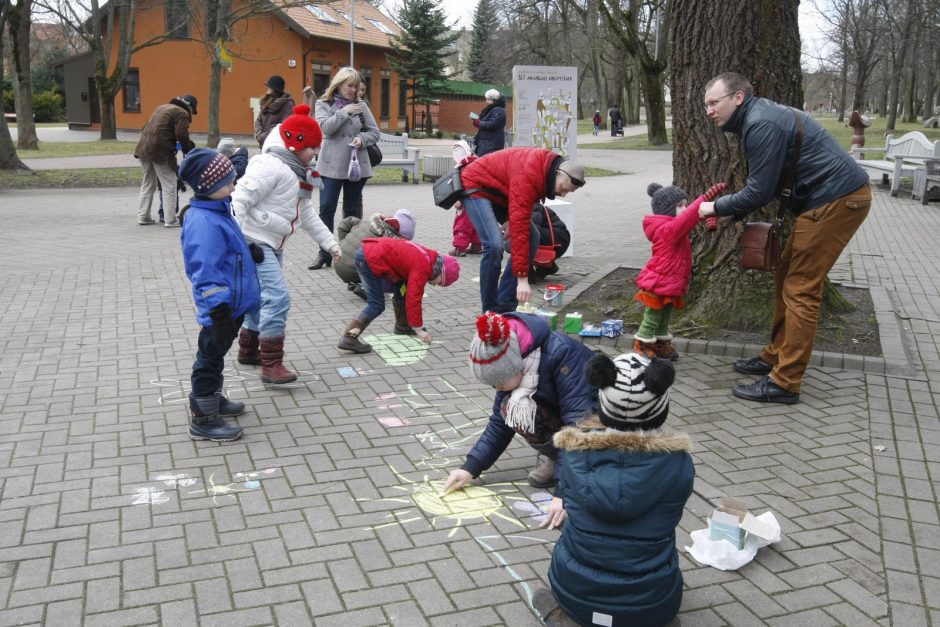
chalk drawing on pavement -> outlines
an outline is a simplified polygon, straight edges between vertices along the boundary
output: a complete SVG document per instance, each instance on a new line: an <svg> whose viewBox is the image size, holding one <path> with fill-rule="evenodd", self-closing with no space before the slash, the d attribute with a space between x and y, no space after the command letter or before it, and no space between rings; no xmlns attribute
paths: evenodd
<svg viewBox="0 0 940 627"><path fill-rule="evenodd" d="M372 346L374 351L390 366L400 366L412 364L423 360L428 351L428 346L414 337L394 334L383 334L373 335L369 334L366 339Z"/></svg>
<svg viewBox="0 0 940 627"><path fill-rule="evenodd" d="M261 480L278 472L278 468L265 468L267 469L233 473L232 482L219 484L215 483L215 475L211 473L205 488L188 491L187 494L204 494L211 497L214 504L218 504L218 497L229 497L237 502L237 494L241 492L249 492L261 489ZM167 492L184 487L192 487L201 480L183 473L168 473L159 475L155 478L155 482L163 483L163 486L145 486L135 489L132 505L159 505L169 502L171 498Z"/></svg>

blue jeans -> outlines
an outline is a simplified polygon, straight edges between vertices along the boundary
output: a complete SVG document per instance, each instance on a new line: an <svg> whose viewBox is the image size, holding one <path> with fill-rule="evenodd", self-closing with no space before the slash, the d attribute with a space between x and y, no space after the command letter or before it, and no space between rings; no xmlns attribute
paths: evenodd
<svg viewBox="0 0 940 627"><path fill-rule="evenodd" d="M221 391L223 383L224 358L236 336L232 336L223 350L212 342L212 335L211 326L205 326L200 329L196 358L193 365L191 377L192 397L212 397L217 391ZM237 318L235 326L236 330L240 325L242 320Z"/></svg>
<svg viewBox="0 0 940 627"><path fill-rule="evenodd" d="M334 221L340 193L343 193L343 217L356 216L362 218L362 195L367 179L361 179L356 182L351 182L345 179L338 179L326 177L321 177L324 186L319 193L319 200L320 204L319 217L332 233L334 229Z"/></svg>
<svg viewBox="0 0 940 627"><path fill-rule="evenodd" d="M283 251L277 251L265 244L259 244L264 252L264 259L261 263L256 265L258 278L261 290L261 299L260 308L257 313L249 313L245 315L244 326L251 330L259 332L261 337L281 337L285 335L287 316L291 303L285 277L282 269L283 259Z"/></svg>
<svg viewBox="0 0 940 627"><path fill-rule="evenodd" d="M367 325L384 312L385 308L385 282L383 278L373 273L367 262L362 247L356 252L355 265L366 293L367 301L366 305L355 318L364 325ZM393 299L402 299L400 288L401 283L393 287Z"/></svg>
<svg viewBox="0 0 940 627"><path fill-rule="evenodd" d="M480 266L480 286L482 310L502 313L515 310L518 304L516 297L517 279L513 274L511 260L507 263L500 279L503 250L502 232L493 211L492 205L487 198L467 198L461 202L480 238L483 249ZM539 235L537 227L530 222L530 245L528 267L531 265L539 244Z"/></svg>

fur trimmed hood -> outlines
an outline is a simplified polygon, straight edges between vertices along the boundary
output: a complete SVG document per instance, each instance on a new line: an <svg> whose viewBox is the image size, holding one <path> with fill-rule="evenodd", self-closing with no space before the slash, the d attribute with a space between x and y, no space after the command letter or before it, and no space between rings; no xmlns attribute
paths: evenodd
<svg viewBox="0 0 940 627"><path fill-rule="evenodd" d="M368 237L390 237L401 238L398 232L389 224L384 220L385 216L380 213L376 213L369 217L369 226L371 233Z"/></svg>
<svg viewBox="0 0 940 627"><path fill-rule="evenodd" d="M660 453L691 452L692 444L689 435L685 433L660 430L642 431L623 431L607 428L598 421L585 421L574 427L567 427L554 435L553 442L558 449L570 451L603 450L614 450L624 453L638 452L645 453Z"/></svg>

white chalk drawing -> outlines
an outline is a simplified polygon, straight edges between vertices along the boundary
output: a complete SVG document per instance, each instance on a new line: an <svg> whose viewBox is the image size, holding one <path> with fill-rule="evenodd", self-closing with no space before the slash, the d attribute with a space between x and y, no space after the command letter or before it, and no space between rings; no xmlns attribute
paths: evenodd
<svg viewBox="0 0 940 627"><path fill-rule="evenodd" d="M148 486L139 488L135 492L135 496L132 505L154 505L166 503L171 499L164 491Z"/></svg>
<svg viewBox="0 0 940 627"><path fill-rule="evenodd" d="M210 474L206 488L189 491L186 494L204 494L211 497L214 504L218 504L218 497L229 497L237 502L237 493L253 491L261 489L261 480L278 472L278 468L266 468L266 469L234 473L232 482L220 484L215 483L214 473ZM171 473L157 475L154 481L162 483L164 487L146 486L135 489L132 505L158 505L169 502L170 497L164 488L175 489L195 486L201 480L182 473Z"/></svg>
<svg viewBox="0 0 940 627"><path fill-rule="evenodd" d="M500 540L504 541L508 544L510 549L514 548L512 545L514 540L521 540L534 543L548 544L553 547L555 543L549 540L519 535L510 534L506 535L498 535L474 537L474 540L493 555L502 567L505 568L512 578L521 585L526 594L527 602L530 609L537 617L538 613L533 606L532 599L534 592L527 582L526 582L500 552L491 546L491 542L495 540Z"/></svg>
<svg viewBox="0 0 940 627"><path fill-rule="evenodd" d="M548 507L552 499L552 495L546 492L536 492L530 496L530 501L520 500L513 503L512 506L515 511L525 517L530 517L533 521L539 525L547 519L548 515Z"/></svg>

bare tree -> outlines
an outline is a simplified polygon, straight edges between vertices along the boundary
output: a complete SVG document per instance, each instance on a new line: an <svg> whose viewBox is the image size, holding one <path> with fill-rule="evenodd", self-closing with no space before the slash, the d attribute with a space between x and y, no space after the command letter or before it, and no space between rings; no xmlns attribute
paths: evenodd
<svg viewBox="0 0 940 627"><path fill-rule="evenodd" d="M14 86L18 130L17 145L18 149L39 149L39 144L33 114L32 99L31 58L30 47L32 20L32 0L18 0L17 4L12 7L9 18L9 29L12 51Z"/></svg>
<svg viewBox="0 0 940 627"><path fill-rule="evenodd" d="M631 0L624 2L617 0L602 0L598 7L625 50L636 58L640 71L640 77L645 97L649 142L653 145L662 145L668 142L665 120L664 79L668 65L669 29L672 0L653 0L646 2Z"/></svg>
<svg viewBox="0 0 940 627"><path fill-rule="evenodd" d="M0 121L0 170L30 170L27 166L19 159L5 116ZM7 25L12 7L10 0L0 0L0 34L1 36ZM5 38L0 36L0 81L2 83L4 71L3 55Z"/></svg>
<svg viewBox="0 0 940 627"><path fill-rule="evenodd" d="M758 95L799 108L803 100L798 23L798 0L756 0L746 3L716 3L709 0L675 0L671 36L671 88L675 150L673 156L674 178L692 196L700 194L715 182L727 182L732 189L743 188L746 177L746 162L738 139L723 133L706 117L703 102L704 86L709 79L725 71L733 71L749 77ZM691 317L713 323L732 323L744 328L755 328L769 321L773 301L771 278L757 273L739 271L736 252L739 228L727 228L722 231L695 240L695 262L698 271L689 296ZM761 211L767 216L777 208L770 207Z"/></svg>

